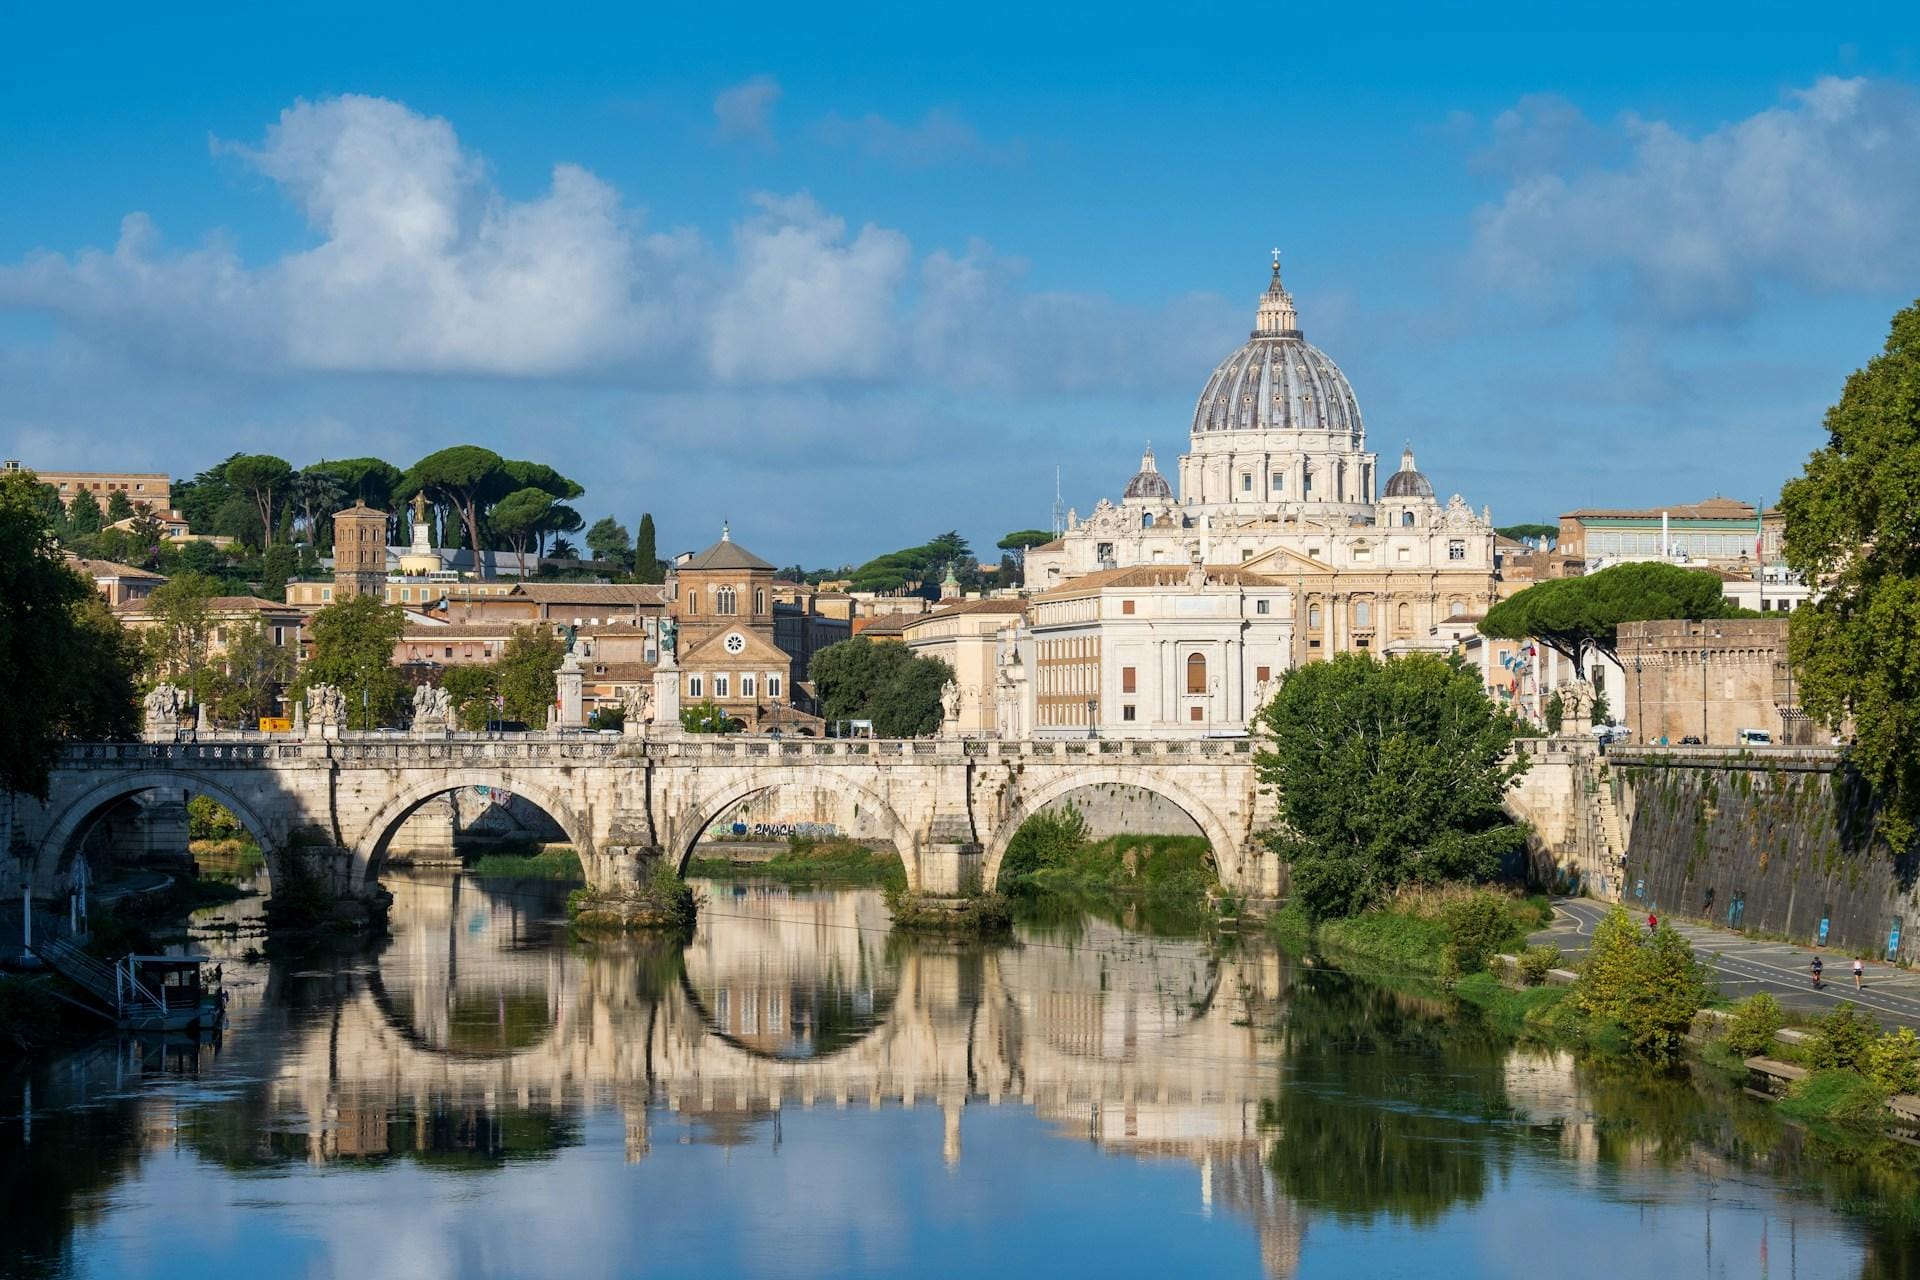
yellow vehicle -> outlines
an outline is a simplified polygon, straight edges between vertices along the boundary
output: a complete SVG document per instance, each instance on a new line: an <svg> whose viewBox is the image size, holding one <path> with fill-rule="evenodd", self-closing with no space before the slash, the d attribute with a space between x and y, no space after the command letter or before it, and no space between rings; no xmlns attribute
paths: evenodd
<svg viewBox="0 0 1920 1280"><path fill-rule="evenodd" d="M290 718L284 717L261 717L258 721L258 727L261 732L272 733L284 733L291 732L293 726Z"/></svg>

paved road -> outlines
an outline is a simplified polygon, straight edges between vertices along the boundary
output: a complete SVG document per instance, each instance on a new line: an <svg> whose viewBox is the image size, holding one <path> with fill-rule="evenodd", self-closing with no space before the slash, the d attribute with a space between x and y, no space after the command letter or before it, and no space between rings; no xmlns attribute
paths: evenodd
<svg viewBox="0 0 1920 1280"><path fill-rule="evenodd" d="M1733 999L1764 990L1772 993L1789 1009L1818 1017L1841 1001L1852 1001L1887 1026L1908 1025L1920 1030L1920 974L1881 963L1867 962L1863 990L1854 991L1850 956L1782 942L1755 939L1733 932L1691 922L1669 921L1692 945L1697 956L1713 964L1721 992ZM1555 924L1531 937L1532 942L1557 946L1571 956L1585 953L1595 924L1611 905L1585 899L1555 899ZM1812 990L1808 965L1815 954L1823 955L1827 979L1821 991Z"/></svg>

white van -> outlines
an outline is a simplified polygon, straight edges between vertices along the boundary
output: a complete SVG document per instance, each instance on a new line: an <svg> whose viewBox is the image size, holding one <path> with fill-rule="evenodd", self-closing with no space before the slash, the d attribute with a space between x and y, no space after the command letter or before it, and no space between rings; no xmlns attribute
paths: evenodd
<svg viewBox="0 0 1920 1280"><path fill-rule="evenodd" d="M1740 728L1736 732L1737 740L1740 745L1773 745L1773 739L1769 730Z"/></svg>

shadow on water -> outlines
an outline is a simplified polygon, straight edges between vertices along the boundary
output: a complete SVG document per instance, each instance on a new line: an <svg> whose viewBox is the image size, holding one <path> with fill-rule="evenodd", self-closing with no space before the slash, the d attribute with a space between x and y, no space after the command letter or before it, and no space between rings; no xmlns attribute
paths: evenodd
<svg viewBox="0 0 1920 1280"><path fill-rule="evenodd" d="M1440 1223L1553 1215L1520 1231L1553 1232L1599 1256L1654 1205L1668 1210L1656 1254L1675 1275L1697 1267L1695 1215L1735 1258L1749 1228L1793 1233L1802 1274L1817 1261L1871 1279L1915 1274L1920 1150L1795 1127L1724 1080L1658 1074L1515 1044L1451 997L1297 965L1254 938L1208 938L1132 903L1083 904L1048 895L1025 902L1012 940L991 947L892 935L880 891L714 882L692 938L568 936L562 883L423 872L391 877L392 935L360 948L248 959L231 951L232 1025L218 1052L138 1058L113 1043L0 1081L0 1275L122 1274L152 1268L153 1253L102 1254L99 1235L154 1194L142 1170L166 1160L165 1179L220 1206L260 1201L247 1179L277 1177L272 1201L221 1221L268 1249L302 1237L297 1210L332 1195L308 1181L345 1169L424 1168L459 1178L413 1189L444 1216L500 1193L517 1166L539 1165L557 1197L569 1176L635 1180L632 1196L688 1197L682 1229L701 1263L739 1224L700 1209L800 1132L856 1188L851 1230L918 1230L903 1204L1037 1176L1022 1213L1057 1230L1003 1221L1036 1257L1093 1235L1127 1242L1109 1266L1139 1263L1161 1238L1173 1252L1252 1237L1258 1254L1220 1253L1208 1272L1292 1276L1314 1252L1393 1247L1435 1275L1478 1274ZM553 1255L658 1248L645 1223L615 1215ZM1132 1168L1179 1174L1176 1184L1131 1182ZM710 1167L696 1153L716 1146L746 1163ZM596 1161L591 1151L607 1141L625 1158ZM1191 1216L1195 1188L1213 1218Z"/></svg>

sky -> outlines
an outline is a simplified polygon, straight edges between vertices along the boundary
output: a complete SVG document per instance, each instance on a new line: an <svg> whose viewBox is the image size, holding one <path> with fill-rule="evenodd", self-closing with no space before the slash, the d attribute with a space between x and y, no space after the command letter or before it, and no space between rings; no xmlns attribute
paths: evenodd
<svg viewBox="0 0 1920 1280"><path fill-rule="evenodd" d="M1121 490L1148 442L1171 471L1208 373L1245 339L1276 246L1306 333L1353 381L1373 448L1389 461L1409 442L1437 487L1514 524L1576 508L1773 497L1823 439L1821 414L1920 292L1920 18L1903 5L1478 6L1440 22L1431 7L641 6L517 9L471 5L64 9L6 4L0 118L0 455L48 469L198 470L237 450L274 452L295 463L375 453L400 465L454 442L550 462L585 485L583 516L655 514L663 553L707 546L727 519L737 540L777 564L841 565L957 528L984 552L1007 530L1049 526L1055 481L1080 513Z"/></svg>

